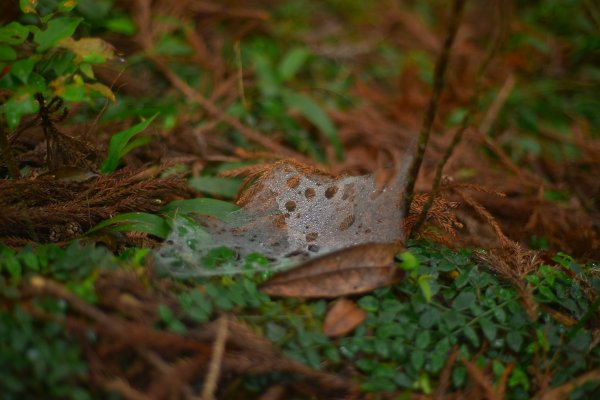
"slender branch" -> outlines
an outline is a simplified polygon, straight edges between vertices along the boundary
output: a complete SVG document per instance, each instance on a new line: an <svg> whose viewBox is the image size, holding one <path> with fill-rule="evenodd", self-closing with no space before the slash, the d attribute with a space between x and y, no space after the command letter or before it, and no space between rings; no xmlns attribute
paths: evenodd
<svg viewBox="0 0 600 400"><path fill-rule="evenodd" d="M429 103L417 141L417 147L408 167L407 178L403 190L403 197L401 207L401 215L407 215L414 197L414 189L417 178L424 156L433 124L438 110L440 96L445 83L444 78L452 46L454 42L464 8L465 0L454 0L449 24L447 30L446 37L439 57L435 67L433 89ZM408 232L407 237L411 234Z"/></svg>
<svg viewBox="0 0 600 400"><path fill-rule="evenodd" d="M217 323L217 332L214 344L212 357L209 365L209 369L205 380L202 395L202 400L210 400L215 399L215 393L221 368L222 365L226 342L228 334L228 319L226 315L220 317Z"/></svg>
<svg viewBox="0 0 600 400"><path fill-rule="evenodd" d="M500 27L494 36L495 36L488 49L485 57L477 71L475 88L468 105L466 114L463 117L460 126L453 136L451 143L446 149L437 167L432 187L427 200L423 207L418 219L412 227L411 231L416 232L425 221L428 213L438 193L442 178L443 170L448 161L461 141L464 133L470 125L473 117L478 108L480 95L482 90L484 76L503 40L503 36L502 27ZM485 123L492 123L486 120Z"/></svg>

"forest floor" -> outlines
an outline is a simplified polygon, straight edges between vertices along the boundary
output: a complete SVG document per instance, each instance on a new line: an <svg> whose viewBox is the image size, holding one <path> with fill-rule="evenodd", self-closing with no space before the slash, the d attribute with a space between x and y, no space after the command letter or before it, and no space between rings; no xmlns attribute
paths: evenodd
<svg viewBox="0 0 600 400"><path fill-rule="evenodd" d="M591 1L536 1L526 5L501 1L274 1L121 0L23 1L0 5L0 368L0 389L6 398L245 399L459 399L586 399L600 394L600 52L600 7Z"/></svg>

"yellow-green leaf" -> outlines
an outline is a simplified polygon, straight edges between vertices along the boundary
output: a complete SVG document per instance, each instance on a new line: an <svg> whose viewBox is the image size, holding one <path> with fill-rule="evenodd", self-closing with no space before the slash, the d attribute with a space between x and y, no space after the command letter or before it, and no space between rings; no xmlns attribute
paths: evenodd
<svg viewBox="0 0 600 400"><path fill-rule="evenodd" d="M113 102L117 101L116 100L115 96L111 89L105 85L101 83L95 82L97 83L86 83L85 86L87 90L96 92L100 94L104 97L108 99Z"/></svg>
<svg viewBox="0 0 600 400"><path fill-rule="evenodd" d="M75 54L77 63L82 63L82 62L94 64L103 63L113 58L115 54L113 46L99 38L84 38L76 40L71 37L66 37L59 41L58 45L71 51Z"/></svg>
<svg viewBox="0 0 600 400"><path fill-rule="evenodd" d="M38 0L20 0L19 2L20 8L22 12L27 14L30 13L36 13L36 8L38 4Z"/></svg>

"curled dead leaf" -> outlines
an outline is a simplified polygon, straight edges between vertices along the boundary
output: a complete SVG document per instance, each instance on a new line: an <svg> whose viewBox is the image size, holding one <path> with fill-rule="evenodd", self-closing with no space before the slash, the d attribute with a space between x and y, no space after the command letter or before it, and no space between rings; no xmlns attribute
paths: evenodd
<svg viewBox="0 0 600 400"><path fill-rule="evenodd" d="M344 336L350 333L366 319L367 313L356 305L353 301L346 299L339 299L328 312L324 322L323 332L326 336L331 338Z"/></svg>
<svg viewBox="0 0 600 400"><path fill-rule="evenodd" d="M388 243L368 243L351 247L327 254L321 257L310 260L292 269L277 275L260 286L260 291L272 296L308 298L328 298L365 293L381 287L399 282L403 276L403 272L394 266L394 257L401 248L398 244Z"/></svg>

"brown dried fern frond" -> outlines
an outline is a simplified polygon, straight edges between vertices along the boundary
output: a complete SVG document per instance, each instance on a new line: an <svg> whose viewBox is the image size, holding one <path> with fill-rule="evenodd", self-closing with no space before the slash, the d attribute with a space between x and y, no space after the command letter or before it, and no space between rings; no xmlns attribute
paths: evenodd
<svg viewBox="0 0 600 400"><path fill-rule="evenodd" d="M476 214L490 225L494 231L500 242L502 246L504 246L510 243L510 239L503 233L502 229L497 221L489 211L481 204L475 200L472 196L462 191L455 192L461 197L463 201L467 204L474 210Z"/></svg>
<svg viewBox="0 0 600 400"><path fill-rule="evenodd" d="M537 304L534 299L532 293L533 289L530 284L525 281L526 276L536 271L542 262L537 252L523 248L519 243L509 240L501 247L485 251L481 250L474 252L473 257L475 261L485 266L512 284L518 292L522 303L530 319L533 321L537 318Z"/></svg>
<svg viewBox="0 0 600 400"><path fill-rule="evenodd" d="M441 196L436 196L428 213L426 221L440 228L445 232L453 239L457 237L457 229L462 228L462 224L458 220L453 210L455 210L460 204L456 202L452 202ZM416 223L429 196L428 194L416 194L413 200L409 214L406 218L404 224L405 231L409 231L412 226ZM442 235L433 233L425 227L419 229L418 234L423 237L427 237L437 242L446 244L451 242L443 239Z"/></svg>
<svg viewBox="0 0 600 400"><path fill-rule="evenodd" d="M14 243L16 238L41 242L70 240L87 230L102 220L120 213L133 211L146 212L157 212L165 202L185 193L185 181L179 174L163 178L158 177L161 171L160 167L152 175L140 177L144 170L123 169L111 175L102 176L86 182L65 182L48 178L31 180L23 179L0 181L0 223L0 240L9 240Z"/></svg>

